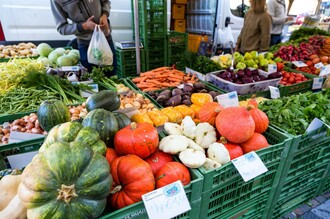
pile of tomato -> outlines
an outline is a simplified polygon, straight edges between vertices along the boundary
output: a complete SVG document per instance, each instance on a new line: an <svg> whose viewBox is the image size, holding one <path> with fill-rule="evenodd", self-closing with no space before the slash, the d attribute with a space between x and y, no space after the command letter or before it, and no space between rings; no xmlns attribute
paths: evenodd
<svg viewBox="0 0 330 219"><path fill-rule="evenodd" d="M286 86L302 82L309 80L303 74L299 73L290 72L286 71L281 71L283 77L279 83Z"/></svg>

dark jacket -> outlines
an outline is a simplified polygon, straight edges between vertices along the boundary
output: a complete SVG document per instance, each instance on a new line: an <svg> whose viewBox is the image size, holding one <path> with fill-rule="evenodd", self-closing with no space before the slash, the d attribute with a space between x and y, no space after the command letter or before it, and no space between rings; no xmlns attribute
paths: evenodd
<svg viewBox="0 0 330 219"><path fill-rule="evenodd" d="M89 30L83 30L82 25L87 19L94 15L94 22L99 24L100 17L105 13L108 17L110 12L111 4L109 0L51 0L51 9L56 23L56 27L58 32L63 35L70 35L74 34L77 38L79 43L88 43L92 36L93 31ZM70 19L73 22L69 22Z"/></svg>

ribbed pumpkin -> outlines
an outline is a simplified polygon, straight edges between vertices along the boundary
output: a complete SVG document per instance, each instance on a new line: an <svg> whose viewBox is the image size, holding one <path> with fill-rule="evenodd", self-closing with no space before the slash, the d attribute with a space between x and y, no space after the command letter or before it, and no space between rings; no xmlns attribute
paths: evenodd
<svg viewBox="0 0 330 219"><path fill-rule="evenodd" d="M81 142L55 142L44 151L37 154L24 170L22 174L22 181L18 190L18 195L23 204L27 207L27 214L28 218L77 218L84 219L96 218L104 211L106 204L106 199L110 191L112 183L112 178L109 165L105 157L97 153L93 153L92 149Z"/></svg>
<svg viewBox="0 0 330 219"><path fill-rule="evenodd" d="M121 129L125 127L131 123L131 120L126 114L118 112L114 112L114 114L118 124L118 128Z"/></svg>
<svg viewBox="0 0 330 219"><path fill-rule="evenodd" d="M41 103L37 110L37 115L39 123L42 129L46 131L50 131L50 129L57 125L62 123L69 122L71 117L70 118L70 113L68 108L62 101L54 99L50 100L46 100Z"/></svg>
<svg viewBox="0 0 330 219"><path fill-rule="evenodd" d="M114 149L113 148L109 148L109 146L106 150L106 152L105 156L109 164L110 165L113 160L118 157L118 156Z"/></svg>
<svg viewBox="0 0 330 219"><path fill-rule="evenodd" d="M217 116L223 108L219 103L215 102L208 102L204 104L203 104L198 113L198 117L201 123L202 122L207 122L213 126L215 125L215 120Z"/></svg>
<svg viewBox="0 0 330 219"><path fill-rule="evenodd" d="M151 168L147 162L135 155L131 154L124 156L118 157L113 160L111 164L111 174L113 177L113 188L109 197L109 202L113 208L118 209L122 208L129 205L133 204L142 200L142 195L154 190L155 188L155 179L152 172Z"/></svg>
<svg viewBox="0 0 330 219"><path fill-rule="evenodd" d="M114 139L114 147L116 152L119 156L124 155L130 154L134 154L142 158L145 158L156 151L159 142L159 138L157 130L154 126L148 123L138 123L132 122L131 125L125 127L117 132Z"/></svg>
<svg viewBox="0 0 330 219"><path fill-rule="evenodd" d="M113 139L119 128L118 129L118 124L117 120L115 116L112 112L102 109L94 109L87 114L83 120L82 123L83 126L88 126L94 128L99 134L102 140L108 145L112 145L113 141Z"/></svg>
<svg viewBox="0 0 330 219"><path fill-rule="evenodd" d="M181 163L174 161L167 163L157 171L155 178L156 178L156 188L160 188L174 182L178 180L180 180L184 186L189 184L191 180L190 172L189 171L187 167Z"/></svg>
<svg viewBox="0 0 330 219"><path fill-rule="evenodd" d="M104 109L109 111L113 111L119 109L120 105L120 98L119 94L113 91L109 90L102 90L90 96L86 101L86 108L88 112L89 112L95 109Z"/></svg>
<svg viewBox="0 0 330 219"><path fill-rule="evenodd" d="M173 161L173 159L172 155L159 150L156 150L156 151L146 158L145 159L145 160L151 167L153 174L156 175L157 171L168 162Z"/></svg>
<svg viewBox="0 0 330 219"><path fill-rule="evenodd" d="M39 148L39 152L43 152L47 150L53 143L58 142L80 142L87 146L90 146L94 152L104 155L106 151L106 147L105 143L101 140L99 135L97 131L90 127L85 127L81 124L77 122L65 122L67 123L60 124L52 128L41 147Z"/></svg>
<svg viewBox="0 0 330 219"><path fill-rule="evenodd" d="M270 145L269 144L267 140L262 134L258 133L254 133L250 139L245 142L244 142L240 144L243 150L244 154L252 151L256 151L258 150L266 147Z"/></svg>
<svg viewBox="0 0 330 219"><path fill-rule="evenodd" d="M247 108L255 123L255 132L260 133L262 133L266 131L269 125L269 121L268 117L264 112L259 109L255 107L250 105Z"/></svg>
<svg viewBox="0 0 330 219"><path fill-rule="evenodd" d="M229 141L238 144L246 141L251 138L254 132L255 128L255 123L253 119L248 110L244 107L227 107L220 112L216 118L216 127L219 133Z"/></svg>

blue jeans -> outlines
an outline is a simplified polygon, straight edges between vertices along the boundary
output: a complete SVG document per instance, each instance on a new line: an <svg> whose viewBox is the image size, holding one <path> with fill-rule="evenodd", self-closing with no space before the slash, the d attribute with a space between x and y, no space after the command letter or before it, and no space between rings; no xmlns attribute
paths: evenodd
<svg viewBox="0 0 330 219"><path fill-rule="evenodd" d="M282 36L280 35L271 35L271 37L270 46L271 46L281 43L282 39Z"/></svg>
<svg viewBox="0 0 330 219"><path fill-rule="evenodd" d="M87 52L89 44L86 44L78 43L78 47L80 54L80 61L83 66L87 68L90 73L92 72L92 67L94 66L98 67L96 65L89 63L88 62L87 56ZM106 72L106 76L108 77L112 76L117 75L117 63L115 49L113 41L111 35L107 37L108 42L113 53L113 65L114 69L110 72Z"/></svg>

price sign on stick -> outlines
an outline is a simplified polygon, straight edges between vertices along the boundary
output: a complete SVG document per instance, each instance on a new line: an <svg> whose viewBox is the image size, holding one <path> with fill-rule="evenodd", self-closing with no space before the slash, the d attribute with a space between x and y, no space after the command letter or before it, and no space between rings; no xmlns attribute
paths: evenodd
<svg viewBox="0 0 330 219"><path fill-rule="evenodd" d="M234 165L242 177L245 182L246 182L268 171L267 167L264 164L258 155L253 151L249 153L248 153L233 160L232 161L233 165Z"/></svg>
<svg viewBox="0 0 330 219"><path fill-rule="evenodd" d="M234 91L229 93L219 95L217 96L217 100L224 108L232 106L239 106L239 102L237 93L238 92Z"/></svg>
<svg viewBox="0 0 330 219"><path fill-rule="evenodd" d="M279 98L280 96L280 92L278 88L277 87L269 86L271 97L273 99Z"/></svg>
<svg viewBox="0 0 330 219"><path fill-rule="evenodd" d="M323 84L323 78L317 77L318 78L313 78L313 81L312 90L321 89Z"/></svg>
<svg viewBox="0 0 330 219"><path fill-rule="evenodd" d="M143 195L142 197L149 219L169 219L179 215L190 210L191 208L184 189L180 180L170 184Z"/></svg>

